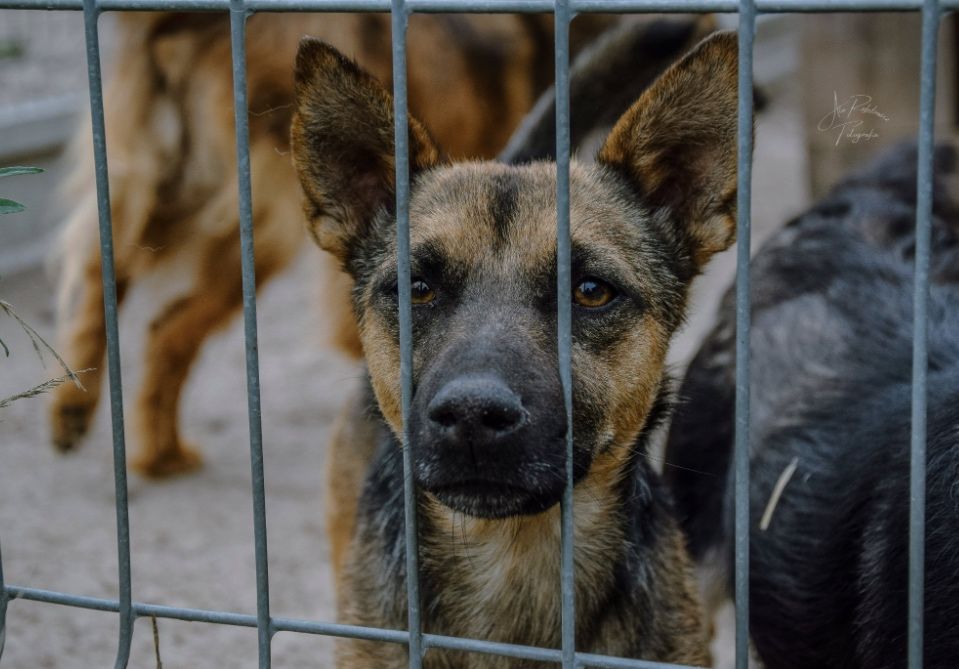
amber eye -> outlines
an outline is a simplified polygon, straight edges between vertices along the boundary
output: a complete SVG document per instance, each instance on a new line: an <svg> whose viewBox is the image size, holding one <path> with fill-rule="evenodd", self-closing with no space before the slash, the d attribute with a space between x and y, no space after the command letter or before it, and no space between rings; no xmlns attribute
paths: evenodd
<svg viewBox="0 0 959 669"><path fill-rule="evenodd" d="M421 279L413 279L411 286L411 302L415 305L421 305L428 304L434 300L435 296L435 291L428 283Z"/></svg>
<svg viewBox="0 0 959 669"><path fill-rule="evenodd" d="M592 278L585 278L573 289L573 299L579 305L588 308L599 308L606 305L616 297L616 293L614 289L606 283L598 279Z"/></svg>

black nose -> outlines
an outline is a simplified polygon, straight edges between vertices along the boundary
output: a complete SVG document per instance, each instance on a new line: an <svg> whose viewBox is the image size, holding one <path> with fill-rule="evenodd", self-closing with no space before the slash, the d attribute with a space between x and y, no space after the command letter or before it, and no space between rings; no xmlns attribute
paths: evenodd
<svg viewBox="0 0 959 669"><path fill-rule="evenodd" d="M471 375L455 379L449 382L438 391L427 407L427 413L432 429L445 439L455 443L468 442L477 445L492 445L518 430L528 421L528 415L519 398L504 382L493 376Z"/></svg>

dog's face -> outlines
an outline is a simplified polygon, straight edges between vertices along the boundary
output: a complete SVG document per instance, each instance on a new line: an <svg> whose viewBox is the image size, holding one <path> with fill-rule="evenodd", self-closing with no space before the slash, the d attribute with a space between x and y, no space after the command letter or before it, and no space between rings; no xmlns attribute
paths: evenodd
<svg viewBox="0 0 959 669"><path fill-rule="evenodd" d="M411 290L414 364L409 436L417 483L449 508L479 517L494 518L541 512L559 502L565 483L566 414L558 367L556 261L556 167L552 162L513 166L490 163L445 164L422 125L410 118L412 285L397 286L392 100L378 83L325 44L309 40L302 42L297 60L296 111L292 132L294 159L306 196L306 211L317 243L338 256L355 280L354 300L370 376L383 415L398 435L403 432L400 406L398 290ZM593 165L572 164L570 179L573 294L560 296L572 302L574 470L577 481L597 471L614 477L643 426L659 390L669 338L682 319L688 282L712 253L730 246L734 237L736 182L736 37L722 33L706 41L653 85L617 123Z"/></svg>

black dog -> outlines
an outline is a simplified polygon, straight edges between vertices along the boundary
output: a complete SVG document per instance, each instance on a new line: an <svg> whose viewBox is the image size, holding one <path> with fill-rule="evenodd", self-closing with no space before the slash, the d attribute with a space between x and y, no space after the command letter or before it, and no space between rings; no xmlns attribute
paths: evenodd
<svg viewBox="0 0 959 669"><path fill-rule="evenodd" d="M751 631L756 650L767 668L904 668L906 655L913 266L916 177L915 147L899 148L858 176L843 182L820 204L782 229L753 260L751 474ZM937 669L959 666L959 187L956 149L944 145L936 151L929 325L928 436L925 621L925 667ZM702 567L718 558L731 584L733 406L734 402L734 334L733 295L727 295L721 320L692 363L680 392L684 403L673 422L667 452L667 475L696 560ZM794 470L774 508L769 499L788 468Z"/></svg>

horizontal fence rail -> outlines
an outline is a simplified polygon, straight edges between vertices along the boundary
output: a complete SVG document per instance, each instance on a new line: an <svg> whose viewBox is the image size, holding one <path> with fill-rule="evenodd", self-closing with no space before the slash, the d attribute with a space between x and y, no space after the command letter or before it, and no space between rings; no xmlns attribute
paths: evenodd
<svg viewBox="0 0 959 669"><path fill-rule="evenodd" d="M728 13L740 12L740 0L569 0L570 13L627 13L634 12L703 13L707 12ZM757 13L812 13L922 11L926 0L755 0L754 5ZM406 11L413 13L553 13L555 4L553 0L405 0ZM393 0L249 0L243 4L247 12L391 12ZM95 4L100 11L230 11L233 0L100 0ZM0 0L0 9L83 10L85 0ZM941 10L959 10L959 0L940 0L938 5Z"/></svg>
<svg viewBox="0 0 959 669"><path fill-rule="evenodd" d="M246 20L254 12L391 12L394 77L398 284L410 286L408 130L406 66L406 28L410 14L442 12L555 13L557 204L557 289L560 296L571 292L569 186L570 149L569 88L569 23L577 12L739 12L739 108L736 409L735 472L736 669L747 669L749 657L748 593L749 545L749 350L750 316L749 272L753 85L753 50L757 15L764 13L918 11L923 12L921 73L913 371L908 648L910 669L922 668L925 479L926 321L929 274L933 130L937 33L943 11L959 9L959 0L571 0L133 0L0 0L0 9L75 10L84 12L100 232L112 428L119 570L117 599L107 599L6 584L0 561L0 651L2 655L7 603L19 599L118 614L119 630L115 668L127 667L134 623L139 616L257 628L259 668L270 668L272 637L279 632L321 635L407 645L410 669L419 669L429 648L465 651L560 664L565 668L680 669L681 665L576 652L573 556L573 518L571 324L570 304L558 300L557 329L559 363L567 420L567 483L562 502L561 528L562 647L541 648L424 633L422 629L417 563L416 496L408 448L403 448L408 630L391 630L274 616L270 612L256 308L245 50ZM97 20L102 11L228 11L231 30L247 384L257 605L255 614L156 605L134 601L132 594L123 410L107 158ZM399 297L402 423L407 427L412 395L412 349L411 294L401 289Z"/></svg>

